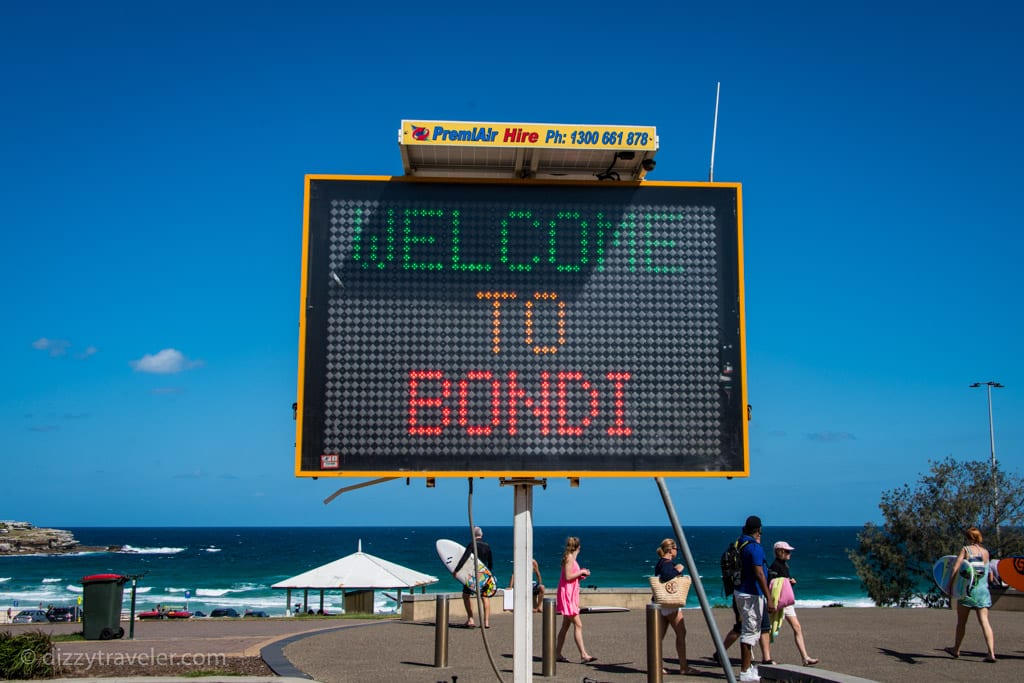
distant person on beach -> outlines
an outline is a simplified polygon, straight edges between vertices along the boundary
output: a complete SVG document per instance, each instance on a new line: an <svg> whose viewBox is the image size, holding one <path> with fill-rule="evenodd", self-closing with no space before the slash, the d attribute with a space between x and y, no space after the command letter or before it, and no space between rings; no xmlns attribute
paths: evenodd
<svg viewBox="0 0 1024 683"><path fill-rule="evenodd" d="M493 557L491 548L488 543L482 540L483 534L481 527L477 526L473 528L473 535L476 543L477 553L477 559L482 562L489 569L493 570ZM467 620L464 625L467 628L475 628L472 606L472 597L474 593L464 585L462 594L464 606L467 616ZM481 595L483 607L483 628L490 628L490 619L491 611L489 598ZM455 568L454 572L457 573L468 560L473 553L473 543L471 540Z"/></svg>
<svg viewBox="0 0 1024 683"><path fill-rule="evenodd" d="M760 544L762 525L761 518L752 515L747 518L738 541L742 546L741 554L742 568L740 585L735 589L734 596L740 615L742 631L740 636L741 652L741 668L739 681L744 682L761 681L753 662L753 648L761 638L761 627L766 607L769 612L775 611L775 603L770 593L767 581L767 573L768 567L763 549Z"/></svg>
<svg viewBox="0 0 1024 683"><path fill-rule="evenodd" d="M987 649L987 655L984 661L992 663L996 661L994 650L994 635L988 617L988 610L992 603L987 577L990 557L989 552L981 545L983 538L979 529L971 526L965 534L968 544L962 547L950 574L950 585L945 588L948 595L951 591L953 579L957 576L960 566L966 561L980 576L969 593L956 603L957 617L954 646L945 648L946 652L955 659L959 657L961 644L965 634L967 618L972 610L976 610L978 621L981 626Z"/></svg>
<svg viewBox="0 0 1024 683"><path fill-rule="evenodd" d="M583 625L580 616L579 581L590 576L590 571L579 566L577 559L581 547L578 537L568 537L566 543L561 564L560 578L556 595L556 609L564 618L557 637L556 649L557 661L562 662L569 661L562 653L566 635L570 626L574 626L574 638L581 657L581 662L585 664L593 662L598 658L588 655L583 640Z"/></svg>
<svg viewBox="0 0 1024 683"><path fill-rule="evenodd" d="M769 568L769 580L780 578L788 580L792 586L798 582L791 577L788 562L795 548L785 541L779 541L774 544L775 560ZM784 608L784 615L786 620L792 628L796 646L802 658L802 663L806 666L814 666L821 660L809 656L805 644L800 623L796 615L794 604Z"/></svg>
<svg viewBox="0 0 1024 683"><path fill-rule="evenodd" d="M545 592L545 587L543 584L539 566L536 560L532 558L532 572L535 579L532 585L533 607L533 612L542 612L541 607ZM514 584L514 572L509 580L509 588L513 588Z"/></svg>
<svg viewBox="0 0 1024 683"><path fill-rule="evenodd" d="M675 642L679 665L679 673L685 675L698 673L698 671L689 667L686 652L686 630L682 607L663 607L659 609L663 618L659 620L660 626L659 640L663 640L670 625L675 633ZM656 550L659 557L655 567L654 573L663 584L683 574L683 565L674 561L679 551L675 540L667 538L663 540Z"/></svg>

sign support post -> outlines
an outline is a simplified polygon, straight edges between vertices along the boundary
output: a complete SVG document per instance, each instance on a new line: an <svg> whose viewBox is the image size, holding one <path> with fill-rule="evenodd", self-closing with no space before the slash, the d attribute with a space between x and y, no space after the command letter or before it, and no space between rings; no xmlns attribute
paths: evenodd
<svg viewBox="0 0 1024 683"><path fill-rule="evenodd" d="M728 683L735 683L733 671L716 623L713 616L711 607L703 587L699 572L678 518L664 479L656 476L655 480L660 492L675 535L689 573L711 636L717 652L721 661L726 663L723 667ZM686 662L681 662L681 668L685 668Z"/></svg>
<svg viewBox="0 0 1024 683"><path fill-rule="evenodd" d="M530 683L532 678L533 659L532 655L533 633L532 588L533 528L533 487L537 481L515 481L514 486L514 550L513 569L514 575L513 596L514 648L513 661L514 683Z"/></svg>
<svg viewBox="0 0 1024 683"><path fill-rule="evenodd" d="M532 588L533 566L533 487L539 484L546 487L546 481L537 479L502 479L500 484L514 486L513 551L513 659L514 683L531 683L533 671L533 599Z"/></svg>

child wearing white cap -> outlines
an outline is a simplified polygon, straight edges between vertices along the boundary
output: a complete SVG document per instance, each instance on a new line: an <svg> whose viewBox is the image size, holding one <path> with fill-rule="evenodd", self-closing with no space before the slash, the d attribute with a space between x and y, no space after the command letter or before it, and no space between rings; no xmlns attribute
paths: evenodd
<svg viewBox="0 0 1024 683"><path fill-rule="evenodd" d="M781 577L789 580L791 585L796 585L796 580L790 577L788 562L792 552L795 548L785 541L779 541L774 544L775 559L769 569L769 580ZM792 626L796 646L802 658L802 663L806 666L814 666L821 660L809 656L803 638L802 629L793 605L790 605L784 608L785 619Z"/></svg>

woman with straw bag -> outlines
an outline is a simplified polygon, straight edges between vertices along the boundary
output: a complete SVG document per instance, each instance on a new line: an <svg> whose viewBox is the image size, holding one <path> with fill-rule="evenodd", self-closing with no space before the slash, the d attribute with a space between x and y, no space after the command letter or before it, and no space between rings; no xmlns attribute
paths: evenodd
<svg viewBox="0 0 1024 683"><path fill-rule="evenodd" d="M698 674L698 671L689 667L686 655L686 631L682 609L689 587L688 577L683 577L683 565L674 562L678 552L677 543L672 539L664 539L656 551L659 557L651 583L656 596L656 602L663 605L660 609L662 617L659 621L660 625L660 638L664 639L670 625L676 633L676 649L679 661L679 674Z"/></svg>

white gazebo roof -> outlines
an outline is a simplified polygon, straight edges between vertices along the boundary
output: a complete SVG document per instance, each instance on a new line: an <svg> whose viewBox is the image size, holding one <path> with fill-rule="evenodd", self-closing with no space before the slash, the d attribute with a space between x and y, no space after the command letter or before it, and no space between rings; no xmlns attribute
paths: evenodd
<svg viewBox="0 0 1024 683"><path fill-rule="evenodd" d="M413 570L366 553L362 552L360 539L357 552L272 585L273 589L384 589L413 588L438 582L438 578Z"/></svg>

